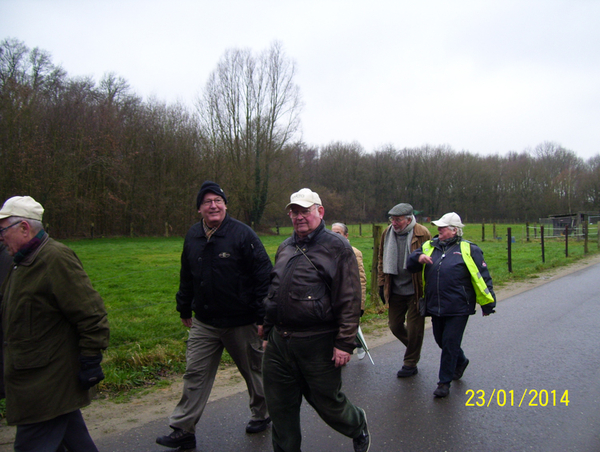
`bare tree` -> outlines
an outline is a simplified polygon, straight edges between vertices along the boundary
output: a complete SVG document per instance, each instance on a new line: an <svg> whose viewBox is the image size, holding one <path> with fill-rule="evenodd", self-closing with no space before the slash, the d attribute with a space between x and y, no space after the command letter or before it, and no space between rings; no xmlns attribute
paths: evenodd
<svg viewBox="0 0 600 452"><path fill-rule="evenodd" d="M295 68L294 63L286 57L279 43L274 43L270 49L258 56L254 56L249 50L232 49L227 51L210 77L204 91L204 97L197 102L203 128L212 148L214 177L224 184L237 202L245 221L252 225L259 225L271 193L271 165L280 158L286 144L292 143L299 126L299 116L301 105L299 90L294 82Z"/></svg>

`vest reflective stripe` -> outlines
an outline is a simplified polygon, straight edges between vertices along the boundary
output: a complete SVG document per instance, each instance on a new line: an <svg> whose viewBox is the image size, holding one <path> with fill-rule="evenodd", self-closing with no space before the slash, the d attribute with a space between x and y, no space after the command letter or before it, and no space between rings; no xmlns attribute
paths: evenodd
<svg viewBox="0 0 600 452"><path fill-rule="evenodd" d="M470 242L462 239L460 243L461 254L466 265L470 273L472 282L476 293L476 300L478 304L483 305L494 302L494 299L490 292L473 259L470 252ZM430 239L422 245L422 251L424 255L431 256L434 249ZM422 275L423 287L423 292L425 295L425 265L423 265Z"/></svg>

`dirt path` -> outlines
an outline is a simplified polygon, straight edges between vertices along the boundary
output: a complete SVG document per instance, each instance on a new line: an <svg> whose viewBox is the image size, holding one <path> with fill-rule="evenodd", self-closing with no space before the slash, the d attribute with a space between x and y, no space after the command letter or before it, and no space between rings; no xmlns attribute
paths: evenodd
<svg viewBox="0 0 600 452"><path fill-rule="evenodd" d="M182 387L181 376L173 379L169 387L150 390L145 394L133 398L128 403L117 403L106 400L96 400L89 406L82 410L92 437L97 438L131 429L157 419L167 419L180 397ZM594 256L568 266L551 270L538 277L522 282L515 283L496 290L498 301L505 299L561 277L596 263L600 263L600 256ZM236 368L233 366L228 368L219 370L209 401L213 401L245 390L245 383ZM372 348L395 339L384 324L378 328L364 328L364 332L367 343ZM14 427L9 427L4 424L0 426L0 452L12 450L12 442L14 438Z"/></svg>

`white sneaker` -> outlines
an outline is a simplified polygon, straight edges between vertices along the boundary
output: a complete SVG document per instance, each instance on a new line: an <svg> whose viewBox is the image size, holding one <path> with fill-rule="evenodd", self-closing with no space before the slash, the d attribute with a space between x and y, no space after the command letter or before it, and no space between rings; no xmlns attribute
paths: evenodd
<svg viewBox="0 0 600 452"><path fill-rule="evenodd" d="M364 349L360 347L359 347L357 348L356 349L357 355L359 360L362 360L366 355L366 353Z"/></svg>

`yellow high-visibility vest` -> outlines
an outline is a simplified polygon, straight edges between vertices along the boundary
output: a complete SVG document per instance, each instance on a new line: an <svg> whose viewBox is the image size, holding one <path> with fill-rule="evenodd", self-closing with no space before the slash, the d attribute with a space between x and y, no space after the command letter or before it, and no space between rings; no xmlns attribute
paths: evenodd
<svg viewBox="0 0 600 452"><path fill-rule="evenodd" d="M470 273L472 282L476 293L476 300L479 305L484 305L495 301L490 291L471 255L470 250L470 242L461 239L460 244L461 255ZM422 251L424 255L431 256L434 249L431 239L422 245ZM425 295L425 265L423 265L422 275L423 287L423 292Z"/></svg>

